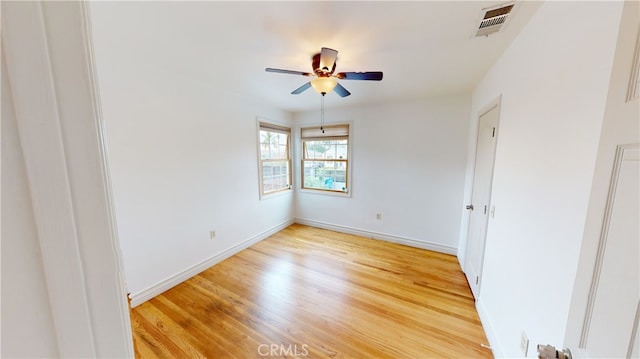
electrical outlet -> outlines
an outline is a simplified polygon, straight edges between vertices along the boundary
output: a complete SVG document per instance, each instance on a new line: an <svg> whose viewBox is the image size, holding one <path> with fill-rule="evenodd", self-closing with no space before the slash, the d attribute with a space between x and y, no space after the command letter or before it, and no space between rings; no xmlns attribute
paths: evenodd
<svg viewBox="0 0 640 359"><path fill-rule="evenodd" d="M377 213L376 215L376 219L379 220L383 219L382 218L382 214L381 213Z"/></svg>
<svg viewBox="0 0 640 359"><path fill-rule="evenodd" d="M528 351L529 340L525 332L523 331L521 335L521 341L520 345L521 351L526 358Z"/></svg>
<svg viewBox="0 0 640 359"><path fill-rule="evenodd" d="M210 233L210 239L214 239L216 235L216 234L215 230L210 230L209 235Z"/></svg>

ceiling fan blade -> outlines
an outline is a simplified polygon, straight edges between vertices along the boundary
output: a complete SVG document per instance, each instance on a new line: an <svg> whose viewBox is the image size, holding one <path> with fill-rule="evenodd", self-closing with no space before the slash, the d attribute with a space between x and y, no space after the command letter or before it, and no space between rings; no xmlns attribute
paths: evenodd
<svg viewBox="0 0 640 359"><path fill-rule="evenodd" d="M338 51L328 48L323 47L321 50L320 57L319 69L320 69L327 73L333 73L335 69Z"/></svg>
<svg viewBox="0 0 640 359"><path fill-rule="evenodd" d="M270 68L266 68L265 71L268 72L280 73L287 74L299 75L306 76L310 76L313 74L306 72L296 71L280 69Z"/></svg>
<svg viewBox="0 0 640 359"><path fill-rule="evenodd" d="M345 88L338 83L334 89L334 93L335 91L339 96L344 97L349 96L351 93Z"/></svg>
<svg viewBox="0 0 640 359"><path fill-rule="evenodd" d="M341 72L335 75L338 79L352 80L367 80L378 81L382 80L383 76L383 72L378 71L374 72Z"/></svg>
<svg viewBox="0 0 640 359"><path fill-rule="evenodd" d="M299 94L305 91L311 87L311 83L309 82L308 82L291 92L291 94Z"/></svg>

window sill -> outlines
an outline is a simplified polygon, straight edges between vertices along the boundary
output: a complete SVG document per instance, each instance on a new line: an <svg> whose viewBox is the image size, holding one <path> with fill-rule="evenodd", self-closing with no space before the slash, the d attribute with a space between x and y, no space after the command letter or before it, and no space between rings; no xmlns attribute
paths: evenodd
<svg viewBox="0 0 640 359"><path fill-rule="evenodd" d="M265 194L260 194L260 200L265 200L273 198L280 197L285 195L289 195L293 192L293 188L288 188L290 189L282 190Z"/></svg>
<svg viewBox="0 0 640 359"><path fill-rule="evenodd" d="M345 192L332 191L324 190L318 190L301 188L299 193L309 194L322 195L338 197L349 198L351 197L351 191Z"/></svg>

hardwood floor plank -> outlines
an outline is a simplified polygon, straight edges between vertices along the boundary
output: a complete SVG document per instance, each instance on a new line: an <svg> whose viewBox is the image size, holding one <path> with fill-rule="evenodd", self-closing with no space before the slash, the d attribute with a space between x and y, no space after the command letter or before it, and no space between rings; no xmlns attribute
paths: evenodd
<svg viewBox="0 0 640 359"><path fill-rule="evenodd" d="M164 336L173 338L171 347L169 352L173 356L177 354L185 357L194 358L204 358L202 343L192 336L190 331L185 330L183 326L177 325L168 315L170 312L160 310L151 302L145 310L139 314L150 323L152 323L160 334Z"/></svg>
<svg viewBox="0 0 640 359"><path fill-rule="evenodd" d="M451 332L446 334L454 335L453 329L458 329L466 327L465 323L459 324L455 323L460 318L453 318L447 313L442 313L436 312L428 313L427 308L404 302L404 298L397 296L389 296L384 293L365 289L361 289L356 286L352 286L351 293L347 298L340 297L340 293L334 292L325 296L324 306L329 305L334 298L339 305L346 304L353 310L357 309L361 311L360 315L366 315L367 311L377 310L381 318L387 320L398 320L402 322L401 326L406 326L416 318L416 313L426 314L420 318L427 322L438 324L442 327L451 327ZM314 277L312 286L316 286L318 290L331 287L331 280L324 280L320 277ZM415 310L410 316L401 312L407 308ZM430 329L434 334L437 327L431 326L424 326L420 329ZM295 282L296 287L305 287L307 284ZM384 327L392 326L397 323L386 323ZM382 311L378 308L388 308L388 310ZM311 300L316 300L316 298L311 298Z"/></svg>
<svg viewBox="0 0 640 359"><path fill-rule="evenodd" d="M306 341L299 337L293 338L284 338L290 342L301 341L321 351L333 352L331 348L341 332L348 333L327 320L321 321L317 320L328 316L327 310L329 307L327 302L319 303L317 295L307 303L303 303L300 296L307 291L300 291L294 301L286 300L276 291L263 290L258 297L251 296L256 292L252 290L245 294L243 287L247 286L259 288L260 284L252 282L250 278L243 278L243 280L229 283L226 287L239 293L244 293L244 297L255 303L255 308L260 311L256 314L262 322L273 324L268 330L272 332L278 331L273 326L287 328L287 332L296 332L300 335L310 332ZM357 348L367 348L363 341L360 347L354 339L349 348L351 351L356 350L350 357L369 357L376 352L357 350ZM320 310L311 310L311 306L321 306ZM292 314L292 308L296 308L295 318ZM211 274L208 270L202 276L207 276ZM237 286L233 283L242 283ZM333 315L337 315L334 310Z"/></svg>
<svg viewBox="0 0 640 359"><path fill-rule="evenodd" d="M137 356L142 358L163 357L253 358L276 357L346 358L491 358L491 351L479 345L488 343L476 312L473 298L456 257L386 242L295 224L243 251L132 310L132 323Z"/></svg>
<svg viewBox="0 0 640 359"><path fill-rule="evenodd" d="M211 317L208 315L204 317L188 306L182 307L183 303L178 304L168 297L160 297L156 303L158 309L168 313L176 325L184 328L188 328L189 334L198 345L205 357L212 358L218 357L237 358L243 358L242 354L237 352L234 343L229 341L227 337L223 335L225 330L218 330L211 332L211 328L218 328L217 323L213 323L201 319Z"/></svg>
<svg viewBox="0 0 640 359"><path fill-rule="evenodd" d="M329 349L334 338L335 332L325 325L306 326L307 322L317 322L317 316L310 320L310 316L307 313L303 312L293 318L289 306L276 306L260 307L259 304L264 298L251 301L247 301L247 311L246 316L251 323L259 324L261 328L255 328L268 332L272 337L268 340L261 341L264 343L292 343L300 345L307 344L310 348L326 354L336 354ZM238 289L229 283L228 288L233 290ZM321 344L318 345L314 342L321 338ZM276 300L279 298L275 297L272 299Z"/></svg>

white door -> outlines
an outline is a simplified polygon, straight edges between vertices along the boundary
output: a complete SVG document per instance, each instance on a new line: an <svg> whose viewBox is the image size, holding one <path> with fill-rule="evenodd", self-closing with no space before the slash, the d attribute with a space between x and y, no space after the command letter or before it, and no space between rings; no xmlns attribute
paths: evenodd
<svg viewBox="0 0 640 359"><path fill-rule="evenodd" d="M638 358L640 353L638 327L640 319L640 227L640 150L637 145L619 146L615 169L610 189L595 273L593 279L585 323L580 346L593 358Z"/></svg>
<svg viewBox="0 0 640 359"><path fill-rule="evenodd" d="M587 304L586 312L582 323L579 342L570 344L570 350L573 358L640 358L640 206L640 144L628 144L618 146L608 193L604 215ZM555 351L558 347L554 347L541 358L557 358Z"/></svg>
<svg viewBox="0 0 640 359"><path fill-rule="evenodd" d="M499 108L497 104L480 116L479 121L474 174L471 203L466 207L471 211L470 216L465 261L465 273L475 298L478 298L480 288L487 227L490 209L490 203L498 121L499 117Z"/></svg>

